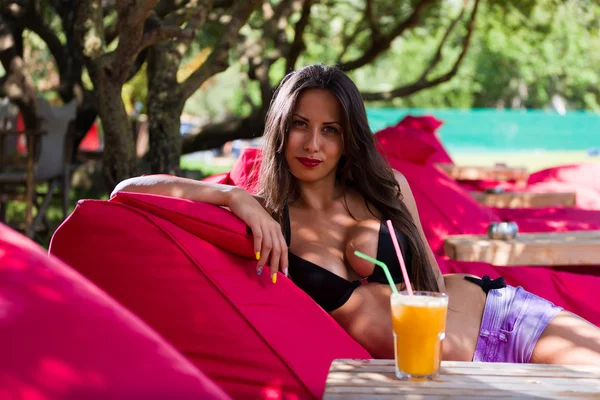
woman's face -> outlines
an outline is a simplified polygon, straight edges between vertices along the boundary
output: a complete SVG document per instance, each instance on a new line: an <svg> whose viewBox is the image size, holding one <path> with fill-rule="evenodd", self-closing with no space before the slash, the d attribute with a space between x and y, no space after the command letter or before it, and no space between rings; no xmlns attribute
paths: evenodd
<svg viewBox="0 0 600 400"><path fill-rule="evenodd" d="M316 89L308 89L301 93L297 99L285 149L285 157L293 176L302 181L311 182L322 180L335 175L339 161L343 153L343 124L344 116L342 108L336 96L328 90Z"/></svg>

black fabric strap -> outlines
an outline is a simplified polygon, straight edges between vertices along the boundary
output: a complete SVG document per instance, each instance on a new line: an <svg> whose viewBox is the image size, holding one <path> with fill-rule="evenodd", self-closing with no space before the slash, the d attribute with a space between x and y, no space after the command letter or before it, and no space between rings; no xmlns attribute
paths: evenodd
<svg viewBox="0 0 600 400"><path fill-rule="evenodd" d="M464 279L465 279L480 286L487 295L490 290L503 288L507 286L505 282L503 277L500 277L493 280L486 274L482 279L469 276L465 276Z"/></svg>

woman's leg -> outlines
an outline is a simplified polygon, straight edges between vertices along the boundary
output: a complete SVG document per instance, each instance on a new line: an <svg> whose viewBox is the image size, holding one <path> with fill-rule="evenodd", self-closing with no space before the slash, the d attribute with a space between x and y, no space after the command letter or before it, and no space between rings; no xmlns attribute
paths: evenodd
<svg viewBox="0 0 600 400"><path fill-rule="evenodd" d="M550 322L541 335L533 350L530 362L535 363L558 364L588 364L600 366L600 329L594 325L574 314L566 311L561 311Z"/></svg>

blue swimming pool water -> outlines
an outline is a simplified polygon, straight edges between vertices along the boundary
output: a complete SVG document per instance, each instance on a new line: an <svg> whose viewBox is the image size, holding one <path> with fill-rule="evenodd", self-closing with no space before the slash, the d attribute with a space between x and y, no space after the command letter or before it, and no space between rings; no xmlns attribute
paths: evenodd
<svg viewBox="0 0 600 400"><path fill-rule="evenodd" d="M374 132L387 126L394 125L407 115L432 115L444 122L438 131L441 139L450 153L477 152L559 151L600 149L600 114L581 111L570 111L563 115L550 110L507 110L485 109L460 110L454 109L409 109L369 108L367 113L371 127Z"/></svg>

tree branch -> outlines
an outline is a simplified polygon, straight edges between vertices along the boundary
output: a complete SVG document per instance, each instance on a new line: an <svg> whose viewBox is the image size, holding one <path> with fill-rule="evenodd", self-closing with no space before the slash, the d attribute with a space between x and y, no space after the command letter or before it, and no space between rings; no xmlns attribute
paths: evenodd
<svg viewBox="0 0 600 400"><path fill-rule="evenodd" d="M366 0L364 15L367 22L371 30L372 34L376 37L380 37L381 35L378 27L373 15L373 0Z"/></svg>
<svg viewBox="0 0 600 400"><path fill-rule="evenodd" d="M36 92L33 81L26 68L23 60L16 49L14 36L4 18L0 15L0 61L5 71L5 76L2 77L0 91L14 103L19 107L23 115L25 125L30 129L36 129L38 126L38 120L36 112L37 102Z"/></svg>
<svg viewBox="0 0 600 400"><path fill-rule="evenodd" d="M84 57L89 60L95 60L104 55L105 49L103 22L102 0L84 0L77 2L77 8L74 27L73 31L74 41Z"/></svg>
<svg viewBox="0 0 600 400"><path fill-rule="evenodd" d="M187 29L191 31L197 31L201 29L208 18L209 13L213 6L213 0L206 0L199 4L191 4L189 1L185 6L171 12L163 18L165 24L181 26L184 22L188 23Z"/></svg>
<svg viewBox="0 0 600 400"><path fill-rule="evenodd" d="M367 64L374 60L383 52L388 49L395 38L401 35L404 31L417 25L422 14L426 7L433 3L436 0L421 0L415 7L412 14L405 20L400 23L387 35L377 35L377 32L372 32L371 45L361 56L351 61L344 63L339 62L339 68L346 71L354 70Z"/></svg>
<svg viewBox="0 0 600 400"><path fill-rule="evenodd" d="M105 27L105 43L110 44L116 40L119 34L118 27L118 22L116 21Z"/></svg>
<svg viewBox="0 0 600 400"><path fill-rule="evenodd" d="M226 8L230 7L234 5L234 1L232 0L216 0L214 3L214 7L217 8Z"/></svg>
<svg viewBox="0 0 600 400"><path fill-rule="evenodd" d="M300 9L302 0L283 0L275 7L273 16L271 19L273 28L278 28L279 22L283 19L287 20L292 13L296 10Z"/></svg>
<svg viewBox="0 0 600 400"><path fill-rule="evenodd" d="M139 71L143 65L146 61L148 56L149 47L146 47L138 54L135 61L134 62L132 67L126 80L126 82L132 79Z"/></svg>
<svg viewBox="0 0 600 400"><path fill-rule="evenodd" d="M67 63L68 56L67 55L64 47L57 36L48 25L46 25L42 17L38 12L35 5L31 5L27 10L24 16L25 27L36 33L46 44L55 60L57 67L60 76L64 76L68 68Z"/></svg>
<svg viewBox="0 0 600 400"><path fill-rule="evenodd" d="M253 80L257 81L259 83L261 95L261 108L265 107L269 104L272 94L272 88L269 77L269 71L272 65L277 60L270 58L263 58L256 61L254 58L250 60L249 65L248 77Z"/></svg>
<svg viewBox="0 0 600 400"><path fill-rule="evenodd" d="M366 19L361 19L356 25L353 32L348 36L344 36L342 39L342 45L343 47L341 52L338 57L338 60L341 60L348 50L350 46L355 40L358 34L362 32L364 28L366 23Z"/></svg>
<svg viewBox="0 0 600 400"><path fill-rule="evenodd" d="M252 13L260 4L263 0L246 0L238 2L233 11L230 22L228 23L213 49L207 60L181 84L182 89L183 99L187 99L210 77L227 69L229 65L228 58L229 51L237 40L239 31L249 18Z"/></svg>
<svg viewBox="0 0 600 400"><path fill-rule="evenodd" d="M81 82L84 60L74 37L74 31L77 7L76 0L52 0L52 5L59 16L62 24L62 29L66 38L66 43L63 47L65 68L64 70L59 66L60 83L58 91L64 102L69 102L75 94L74 90L77 85L80 89L84 86ZM57 64L62 62L55 57Z"/></svg>
<svg viewBox="0 0 600 400"><path fill-rule="evenodd" d="M143 39L143 35L147 28L146 21L152 9L159 0L122 0L117 2L116 7L118 14L119 42L117 47L112 55L111 70L112 77L119 82L125 82L133 64L138 54L142 49L141 45Z"/></svg>
<svg viewBox="0 0 600 400"><path fill-rule="evenodd" d="M461 53L459 55L452 68L444 74L432 80L420 79L409 85L400 87L391 91L381 92L373 92L363 93L362 96L365 101L384 100L400 97L404 97L448 81L455 75L467 52L470 44L470 40L474 29L476 17L480 0L476 0L467 26L467 32L463 40ZM442 41L446 40L445 36Z"/></svg>
<svg viewBox="0 0 600 400"><path fill-rule="evenodd" d="M274 9L271 16L266 15L267 13L263 11L266 19L262 27L263 31L263 39L271 38L273 39L276 52L271 58L280 58L285 51L284 49L289 46L287 39L285 30L289 26L288 21L289 16L294 12L294 9L299 9L302 0L282 0Z"/></svg>
<svg viewBox="0 0 600 400"><path fill-rule="evenodd" d="M186 6L191 0L160 0L156 6L154 7L154 11L158 17L163 18L175 11Z"/></svg>
<svg viewBox="0 0 600 400"><path fill-rule="evenodd" d="M295 69L296 63L300 55L305 48L305 44L303 36L304 32L310 21L310 16L311 8L314 3L314 0L305 0L303 6L300 17L295 26L295 34L294 39L289 48L286 58L286 67L285 71L288 72Z"/></svg>
<svg viewBox="0 0 600 400"><path fill-rule="evenodd" d="M438 46L436 51L428 67L424 70L422 74L418 79L418 81L425 80L430 73L437 65L443 58L442 51L446 43L448 38L455 28L458 22L462 19L466 9L469 0L463 0L463 5L459 14L450 24Z"/></svg>
<svg viewBox="0 0 600 400"><path fill-rule="evenodd" d="M115 8L115 1L117 0L107 0L103 1L103 16L107 16L111 10Z"/></svg>
<svg viewBox="0 0 600 400"><path fill-rule="evenodd" d="M140 46L141 51L149 46L150 46L159 41L163 40L176 38L181 39L186 39L190 40L194 38L194 31L190 29L182 29L175 25L163 25L161 26L155 27L146 32L144 32Z"/></svg>
<svg viewBox="0 0 600 400"><path fill-rule="evenodd" d="M185 135L182 141L182 154L187 154L197 151L208 150L220 147L226 142L237 139L249 139L262 136L264 129L264 116L260 111L248 117L242 119L234 118L224 122L216 124L212 124L205 127L198 133Z"/></svg>

